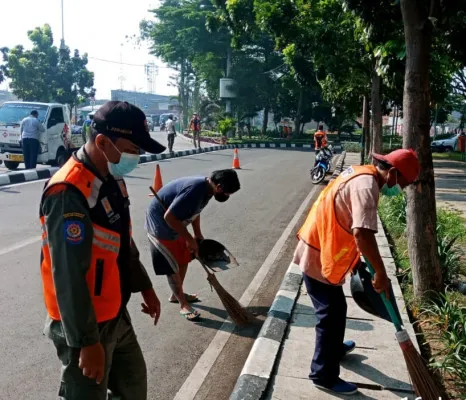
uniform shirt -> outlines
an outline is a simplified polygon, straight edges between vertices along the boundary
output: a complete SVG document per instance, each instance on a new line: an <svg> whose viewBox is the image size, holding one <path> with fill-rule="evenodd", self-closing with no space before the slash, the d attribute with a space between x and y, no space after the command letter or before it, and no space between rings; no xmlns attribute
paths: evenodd
<svg viewBox="0 0 466 400"><path fill-rule="evenodd" d="M190 224L198 216L208 203L212 196L208 183L205 177L185 177L173 181L162 187L157 194L171 213L186 226ZM146 229L148 233L161 240L173 240L177 239L179 235L166 223L164 216L166 211L155 196L149 206L146 216Z"/></svg>
<svg viewBox="0 0 466 400"><path fill-rule="evenodd" d="M28 116L21 121L20 130L22 139L39 139L39 134L45 132L45 129L41 122L36 118L32 116Z"/></svg>
<svg viewBox="0 0 466 400"><path fill-rule="evenodd" d="M119 185L111 175L105 178L100 175L82 149L77 154L78 158L103 181L100 191L104 190L109 193L108 200L113 202L115 214L120 213L122 220L121 245L118 257L122 296L122 302L120 312L115 319L97 324L89 290L85 277L90 265L93 239L93 227L87 202L83 195L73 187L48 195L44 200L42 206L47 231L53 271L54 284L61 317L61 321L55 321L47 317L44 333L54 341L66 341L67 346L79 348L101 342L109 342L113 340L111 333L122 315L126 315L125 308L132 292L137 292L152 288L152 284L144 267L139 260L139 253L129 234L129 210L117 209L119 201L123 205L124 198ZM70 220L79 222L81 236L78 243L71 244L67 239L65 227Z"/></svg>
<svg viewBox="0 0 466 400"><path fill-rule="evenodd" d="M342 185L337 193L335 200L335 210L336 216L340 224L345 230L350 231L357 228L362 228L377 232L377 208L380 190L376 178L368 175L360 175L348 181ZM312 278L321 282L330 284L322 275L322 266L320 258L320 252L306 244L304 241L300 240L294 254L293 262L299 265L303 273Z"/></svg>

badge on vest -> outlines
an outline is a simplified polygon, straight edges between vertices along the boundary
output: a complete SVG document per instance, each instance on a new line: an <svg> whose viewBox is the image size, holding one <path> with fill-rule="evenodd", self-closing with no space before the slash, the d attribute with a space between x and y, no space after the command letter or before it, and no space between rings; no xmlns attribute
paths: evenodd
<svg viewBox="0 0 466 400"><path fill-rule="evenodd" d="M107 197L104 197L101 201L103 207L106 213L109 218L113 216L114 214L114 212Z"/></svg>
<svg viewBox="0 0 466 400"><path fill-rule="evenodd" d="M83 243L84 237L84 224L80 221L72 220L74 221L65 221L64 226L64 236L67 243L75 245Z"/></svg>
<svg viewBox="0 0 466 400"><path fill-rule="evenodd" d="M123 196L123 197L127 198L129 197L128 194L126 186L123 180L118 180L118 184L120 188L121 192Z"/></svg>

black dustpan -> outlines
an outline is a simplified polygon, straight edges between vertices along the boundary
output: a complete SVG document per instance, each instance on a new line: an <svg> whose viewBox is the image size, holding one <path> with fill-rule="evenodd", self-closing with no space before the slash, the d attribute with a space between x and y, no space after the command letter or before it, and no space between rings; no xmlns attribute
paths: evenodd
<svg viewBox="0 0 466 400"><path fill-rule="evenodd" d="M231 253L224 245L217 241L212 239L205 239L199 242L199 259L206 265L213 270L217 272L227 270L231 268L239 265L235 257Z"/></svg>
<svg viewBox="0 0 466 400"><path fill-rule="evenodd" d="M392 323L392 320L380 295L374 290L372 282L372 277L370 273L366 268L366 264L362 262L353 272L350 284L352 297L360 308L369 313ZM402 320L396 302L392 286L390 284L390 301L400 321Z"/></svg>

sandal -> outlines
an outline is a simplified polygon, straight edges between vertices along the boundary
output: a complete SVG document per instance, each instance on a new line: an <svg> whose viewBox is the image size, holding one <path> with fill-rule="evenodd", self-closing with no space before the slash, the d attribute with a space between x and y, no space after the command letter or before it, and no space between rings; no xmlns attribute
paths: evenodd
<svg viewBox="0 0 466 400"><path fill-rule="evenodd" d="M199 320L201 315L200 314L198 311L193 308L189 311L186 311L180 310L180 315L184 316L188 321L197 321Z"/></svg>
<svg viewBox="0 0 466 400"><path fill-rule="evenodd" d="M200 301L199 296L198 298L197 294L186 294L185 292L185 296L188 303L195 303ZM179 303L178 299L174 298L174 299L169 298L169 302L172 303Z"/></svg>

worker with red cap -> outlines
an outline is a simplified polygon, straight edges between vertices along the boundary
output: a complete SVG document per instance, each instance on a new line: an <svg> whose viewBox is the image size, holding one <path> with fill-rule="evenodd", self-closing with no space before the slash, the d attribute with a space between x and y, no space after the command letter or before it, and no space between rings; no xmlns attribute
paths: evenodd
<svg viewBox="0 0 466 400"><path fill-rule="evenodd" d="M298 234L299 241L294 256L294 262L300 266L308 293L313 303L317 319L316 330L316 344L309 377L316 387L341 395L357 394L357 386L339 378L341 358L355 349L356 345L352 340L344 341L347 307L342 285L347 274L358 267L362 254L374 268L376 272L373 285L377 292L389 293L390 283L377 244L375 236L377 229L377 208L380 193L387 196L395 196L401 194L403 189L417 179L420 169L418 158L413 150L401 149L386 155L372 154L374 165L353 166L344 171L323 190L311 209L304 224Z"/></svg>

